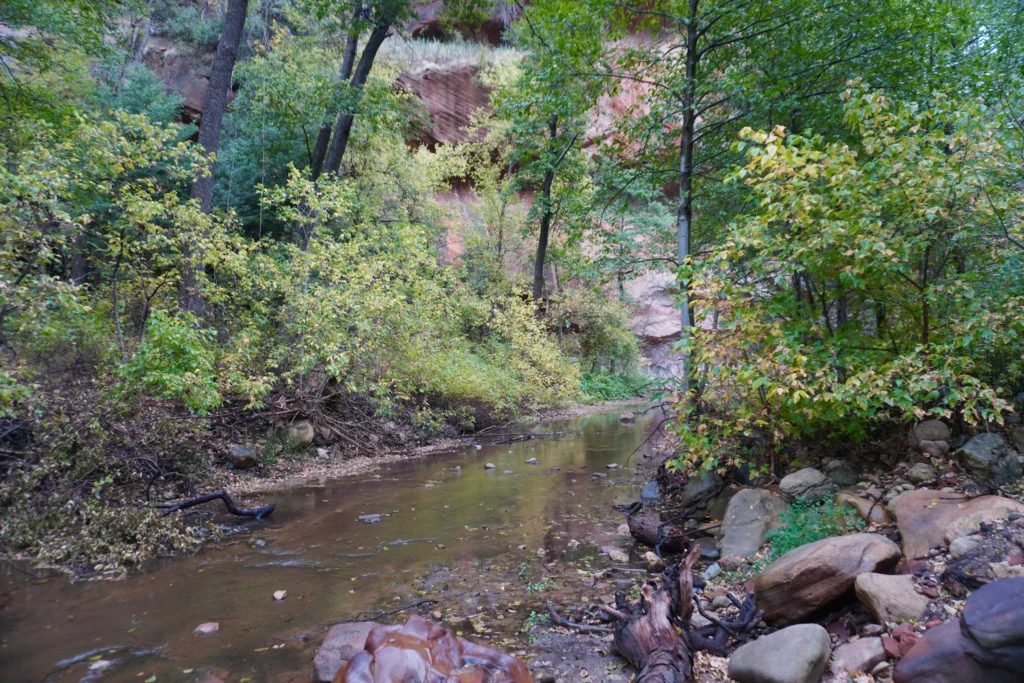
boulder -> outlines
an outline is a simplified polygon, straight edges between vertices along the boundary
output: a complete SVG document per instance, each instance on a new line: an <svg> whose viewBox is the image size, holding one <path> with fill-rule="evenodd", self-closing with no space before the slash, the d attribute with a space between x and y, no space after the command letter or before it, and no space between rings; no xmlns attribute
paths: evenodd
<svg viewBox="0 0 1024 683"><path fill-rule="evenodd" d="M993 496L994 500L986 508L973 511L960 517L946 526L944 533L944 539L947 545L956 539L975 534L981 529L982 524L989 524L1005 519L1017 509L1012 505L1015 501ZM1006 501L1005 505L997 501Z"/></svg>
<svg viewBox="0 0 1024 683"><path fill-rule="evenodd" d="M742 646L733 653L730 659L728 673L730 678L741 683L817 683L828 664L831 650L831 642L827 631L817 624L804 624L789 627L759 638Z"/></svg>
<svg viewBox="0 0 1024 683"><path fill-rule="evenodd" d="M709 496L716 490L722 487L724 483L721 477L716 472L708 472L702 477L692 476L688 479L684 488L679 497L678 502L681 508L686 508Z"/></svg>
<svg viewBox="0 0 1024 683"><path fill-rule="evenodd" d="M834 660L831 667L832 673L836 676L840 676L845 673L869 672L880 663L886 660L886 653L880 637L862 637L857 640L840 645L834 652Z"/></svg>
<svg viewBox="0 0 1024 683"><path fill-rule="evenodd" d="M844 492L837 495L836 502L837 506L848 506L854 508L865 521L878 525L885 525L890 524L894 521L883 504L874 502L870 500Z"/></svg>
<svg viewBox="0 0 1024 683"><path fill-rule="evenodd" d="M893 683L1019 683L1021 673L989 668L980 663L980 658L984 656L984 650L972 639L962 634L959 622L951 621L926 631L920 640L897 665L893 674Z"/></svg>
<svg viewBox="0 0 1024 683"><path fill-rule="evenodd" d="M910 560L926 556L931 548L943 546L946 542L946 527L963 517L995 510L1005 511L1004 517L1013 512L1024 512L1024 505L1008 499L995 496L985 496L969 499L963 494L920 489L902 494L891 507L903 540L904 555Z"/></svg>
<svg viewBox="0 0 1024 683"><path fill-rule="evenodd" d="M805 468L784 477L780 482L780 488L784 495L791 500L801 499L811 502L821 501L833 491L833 487L824 474L814 468Z"/></svg>
<svg viewBox="0 0 1024 683"><path fill-rule="evenodd" d="M743 557L756 554L765 541L767 532L779 524L780 516L786 504L782 498L765 489L743 489L734 495L729 502L722 522L721 533L718 544L721 557Z"/></svg>
<svg viewBox="0 0 1024 683"><path fill-rule="evenodd" d="M891 571L899 562L901 554L895 543L880 535L863 533L825 539L796 548L767 566L753 583L757 606L764 611L764 619L770 622L793 623L810 617L853 591L857 576L866 573L879 573Z"/></svg>
<svg viewBox="0 0 1024 683"><path fill-rule="evenodd" d="M925 483L934 481L937 477L932 467L925 463L917 463L910 468L907 473L907 478L916 485L920 485Z"/></svg>
<svg viewBox="0 0 1024 683"><path fill-rule="evenodd" d="M1024 578L1009 578L991 582L974 592L968 600L961 615L961 630L985 650L984 656L977 658L981 663L991 666L1024 672Z"/></svg>
<svg viewBox="0 0 1024 683"><path fill-rule="evenodd" d="M231 468L239 470L247 470L257 465L256 455L254 449L241 445L233 444L228 447L227 459Z"/></svg>
<svg viewBox="0 0 1024 683"><path fill-rule="evenodd" d="M634 413L627 413L629 412L620 414L620 422L624 424L635 424L635 417Z"/></svg>
<svg viewBox="0 0 1024 683"><path fill-rule="evenodd" d="M849 466L841 462L833 461L827 469L827 478L833 482L837 486L853 486L859 479L858 474Z"/></svg>
<svg viewBox="0 0 1024 683"><path fill-rule="evenodd" d="M983 548L985 544L985 539L977 535L968 535L953 539L950 543L948 553L951 560L959 560L970 555L974 554Z"/></svg>
<svg viewBox="0 0 1024 683"><path fill-rule="evenodd" d="M999 485L1014 481L1022 476L1022 466L1015 453L998 434L986 433L973 437L954 453L958 462L962 464L969 474L980 482L993 483Z"/></svg>
<svg viewBox="0 0 1024 683"><path fill-rule="evenodd" d="M332 627L327 633L322 644L314 658L314 666L317 680L323 683L331 683L343 663L347 662L358 653L363 650L369 633L378 624L371 622L338 624Z"/></svg>
<svg viewBox="0 0 1024 683"><path fill-rule="evenodd" d="M286 447L292 449L300 449L312 443L315 437L315 431L312 423L308 420L303 419L287 424L281 431L281 438Z"/></svg>
<svg viewBox="0 0 1024 683"><path fill-rule="evenodd" d="M914 445L919 445L921 441L944 441L948 443L952 441L952 433L950 429L946 424L939 420L932 419L923 421L917 425L911 430L910 439Z"/></svg>
<svg viewBox="0 0 1024 683"><path fill-rule="evenodd" d="M645 502L649 502L657 500L661 497L659 482L655 480L649 482L643 487L641 495L641 500Z"/></svg>
<svg viewBox="0 0 1024 683"><path fill-rule="evenodd" d="M1020 453L1024 454L1024 425L1017 425L1010 430L1009 434L1010 442Z"/></svg>
<svg viewBox="0 0 1024 683"><path fill-rule="evenodd" d="M909 574L893 575L867 573L856 576L855 589L858 600L880 623L912 621L921 619L930 602L929 598L916 592L913 576Z"/></svg>

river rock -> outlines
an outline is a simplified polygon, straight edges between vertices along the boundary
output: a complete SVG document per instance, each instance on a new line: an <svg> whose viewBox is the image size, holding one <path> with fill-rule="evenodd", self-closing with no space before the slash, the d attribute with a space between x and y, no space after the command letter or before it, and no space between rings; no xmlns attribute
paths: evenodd
<svg viewBox="0 0 1024 683"><path fill-rule="evenodd" d="M1020 673L990 668L980 663L985 656L984 650L971 638L963 634L958 621L950 621L926 631L918 642L897 665L893 674L893 683L1020 683Z"/></svg>
<svg viewBox="0 0 1024 683"><path fill-rule="evenodd" d="M299 420L286 425L283 429L281 433L282 440L287 447L294 449L300 449L312 443L315 437L315 431L312 423L308 420Z"/></svg>
<svg viewBox="0 0 1024 683"><path fill-rule="evenodd" d="M874 573L867 573L856 576L855 587L856 595L861 604L881 623L910 621L921 619L930 602L929 598L916 592L913 576L909 574L889 575Z"/></svg>
<svg viewBox="0 0 1024 683"><path fill-rule="evenodd" d="M897 525L902 537L904 554L909 559L921 558L928 554L930 548L946 545L946 528L959 519L979 513L987 514L996 511L1004 517L1013 512L1024 512L1024 504L995 496L983 496L971 499L960 493L920 489L902 494L894 503L891 508L897 520Z"/></svg>
<svg viewBox="0 0 1024 683"><path fill-rule="evenodd" d="M938 441L922 440L918 445L921 452L928 457L937 458L943 458L949 455L950 447L948 441Z"/></svg>
<svg viewBox="0 0 1024 683"><path fill-rule="evenodd" d="M765 489L743 489L735 494L729 502L723 519L718 547L722 557L741 557L755 555L765 541L767 532L778 526L782 510L786 507L785 501L780 497Z"/></svg>
<svg viewBox="0 0 1024 683"><path fill-rule="evenodd" d="M792 550L767 566L753 583L757 606L764 611L764 619L769 622L793 623L811 616L853 591L857 576L866 573L888 572L895 568L901 557L900 549L890 540L880 535L863 533L824 539Z"/></svg>
<svg viewBox="0 0 1024 683"><path fill-rule="evenodd" d="M932 467L925 463L917 463L910 468L907 473L907 478L915 484L919 485L936 480L936 475Z"/></svg>
<svg viewBox="0 0 1024 683"><path fill-rule="evenodd" d="M1018 425L1009 432L1010 441L1020 453L1024 454L1024 425Z"/></svg>
<svg viewBox="0 0 1024 683"><path fill-rule="evenodd" d="M703 477L691 476L688 480L683 490L678 499L678 503L681 508L686 508L696 503L724 485L722 478L716 472L708 472Z"/></svg>
<svg viewBox="0 0 1024 683"><path fill-rule="evenodd" d="M193 632L196 635L208 635L219 631L219 622L205 622L196 627Z"/></svg>
<svg viewBox="0 0 1024 683"><path fill-rule="evenodd" d="M1022 466L1015 453L998 434L986 433L974 437L957 450L954 455L971 476L984 483L1005 484L1020 478L1022 474Z"/></svg>
<svg viewBox="0 0 1024 683"><path fill-rule="evenodd" d="M823 473L813 468L805 468L784 477L780 482L780 488L784 495L791 500L802 499L811 502L818 502L827 497L833 490L833 486Z"/></svg>
<svg viewBox="0 0 1024 683"><path fill-rule="evenodd" d="M884 506L880 503L874 503L873 501L848 493L843 492L838 494L836 498L836 502L837 506L848 506L854 508L861 517L864 520L877 525L885 525L893 523L893 519Z"/></svg>
<svg viewBox="0 0 1024 683"><path fill-rule="evenodd" d="M236 444L232 444L228 448L227 458L230 465L233 469L242 470L247 470L257 465L256 454L254 449L244 446Z"/></svg>
<svg viewBox="0 0 1024 683"><path fill-rule="evenodd" d="M650 551L645 552L643 557L646 569L650 573L661 573L665 568L665 561L655 553Z"/></svg>
<svg viewBox="0 0 1024 683"><path fill-rule="evenodd" d="M974 535L965 535L965 536L954 538L949 545L948 553L951 560L959 560L970 555L974 554L985 546L985 540L982 536Z"/></svg>
<svg viewBox="0 0 1024 683"><path fill-rule="evenodd" d="M343 663L347 662L358 653L363 650L369 633L377 624L373 622L358 622L334 625L327 633L322 644L314 658L314 666L317 680L322 683L331 683Z"/></svg>
<svg viewBox="0 0 1024 683"><path fill-rule="evenodd" d="M728 677L740 683L817 683L828 664L831 650L831 643L827 631L818 624L803 624L789 627L759 638L742 646L733 653L729 661Z"/></svg>
<svg viewBox="0 0 1024 683"><path fill-rule="evenodd" d="M911 431L910 439L914 445L919 445L921 441L925 440L930 441L944 441L948 443L952 441L952 433L950 429L946 424L939 420L933 419L923 421L914 427Z"/></svg>
<svg viewBox="0 0 1024 683"><path fill-rule="evenodd" d="M846 486L853 486L859 479L858 474L848 465L840 461L832 461L827 469L827 478L837 486L841 487Z"/></svg>
<svg viewBox="0 0 1024 683"><path fill-rule="evenodd" d="M619 563L625 563L629 562L629 557L626 553L621 550L615 549L611 549L608 553L609 558L614 562Z"/></svg>
<svg viewBox="0 0 1024 683"><path fill-rule="evenodd" d="M620 414L620 422L624 424L635 424L635 415L629 412Z"/></svg>
<svg viewBox="0 0 1024 683"><path fill-rule="evenodd" d="M528 464L533 465L537 465L539 464L539 460L535 458L530 458L525 461L527 465Z"/></svg>
<svg viewBox="0 0 1024 683"><path fill-rule="evenodd" d="M1024 672L1024 578L1008 578L986 584L973 593L968 600L961 615L961 629L985 650L985 655L978 661L987 665Z"/></svg>
<svg viewBox="0 0 1024 683"><path fill-rule="evenodd" d="M643 488L641 494L641 500L645 502L649 502L657 500L661 497L659 482L655 480L647 483Z"/></svg>
<svg viewBox="0 0 1024 683"><path fill-rule="evenodd" d="M485 469L489 470L496 469L496 465L493 463L489 462L484 465Z"/></svg>
<svg viewBox="0 0 1024 683"><path fill-rule="evenodd" d="M855 641L840 645L834 652L834 660L831 667L832 673L836 676L840 676L845 673L870 672L880 663L886 660L886 653L880 637L862 637Z"/></svg>

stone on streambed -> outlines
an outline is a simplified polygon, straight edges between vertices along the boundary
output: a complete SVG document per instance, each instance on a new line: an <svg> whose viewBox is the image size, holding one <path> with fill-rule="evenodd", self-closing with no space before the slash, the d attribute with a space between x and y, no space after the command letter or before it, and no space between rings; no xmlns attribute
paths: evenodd
<svg viewBox="0 0 1024 683"><path fill-rule="evenodd" d="M862 637L857 640L840 645L834 652L833 662L830 669L834 676L840 676L845 673L870 672L880 663L886 660L887 656L880 637Z"/></svg>
<svg viewBox="0 0 1024 683"><path fill-rule="evenodd" d="M721 557L742 557L756 554L765 541L768 530L778 526L782 510L786 507L785 500L765 489L743 489L734 495L729 502L723 519L718 547Z"/></svg>
<svg viewBox="0 0 1024 683"><path fill-rule="evenodd" d="M725 483L720 476L714 472L708 472L703 477L691 476L688 480L678 500L679 507L683 508L687 508L708 496L713 491L722 487Z"/></svg>
<svg viewBox="0 0 1024 683"><path fill-rule="evenodd" d="M729 661L729 677L740 683L817 683L829 662L831 647L831 642L827 631L818 624L803 624L789 627L759 638L742 646L734 652Z"/></svg>
<svg viewBox="0 0 1024 683"><path fill-rule="evenodd" d="M913 576L909 574L893 575L867 573L856 576L855 589L858 600L880 623L920 620L929 604L929 598L916 592Z"/></svg>
<svg viewBox="0 0 1024 683"><path fill-rule="evenodd" d="M985 664L1024 672L1024 578L1009 578L987 584L973 593L968 600L961 615L961 629L986 651L986 656L979 660Z"/></svg>
<svg viewBox="0 0 1024 683"><path fill-rule="evenodd" d="M953 540L962 528L976 528L973 521L951 531L947 538L947 527L964 518L978 519L978 525L985 516L994 519L1003 518L1014 512L1024 513L1024 505L1012 500L995 496L983 496L971 499L960 493L919 489L902 494L891 506L902 538L904 553L908 560L925 557L931 548L940 547Z"/></svg>
<svg viewBox="0 0 1024 683"><path fill-rule="evenodd" d="M910 468L907 473L907 478L916 485L919 485L936 480L936 475L932 467L925 463L917 463Z"/></svg>
<svg viewBox="0 0 1024 683"><path fill-rule="evenodd" d="M810 502L818 502L829 496L834 489L834 485L828 480L824 474L813 468L805 468L784 477L779 485L783 494L791 500L801 499Z"/></svg>
<svg viewBox="0 0 1024 683"><path fill-rule="evenodd" d="M659 482L655 480L649 482L642 488L641 499L644 502L649 502L657 500L661 497Z"/></svg>
<svg viewBox="0 0 1024 683"><path fill-rule="evenodd" d="M317 680L321 683L331 683L343 663L347 662L358 653L364 649L367 638L370 632L377 624L373 622L359 622L355 623L340 624L333 626L326 635L323 642L314 659L314 666Z"/></svg>
<svg viewBox="0 0 1024 683"><path fill-rule="evenodd" d="M233 444L228 447L227 459L229 464L232 469L241 470L247 470L257 465L256 455L254 449L237 444Z"/></svg>
<svg viewBox="0 0 1024 683"><path fill-rule="evenodd" d="M1010 672L990 669L982 665L975 657L983 656L983 650L976 642L962 633L958 622L951 621L926 631L921 639L896 666L893 676L894 683L1020 683L1019 672Z"/></svg>
<svg viewBox="0 0 1024 683"><path fill-rule="evenodd" d="M955 452L955 458L961 463L971 476L981 483L992 483L1000 485L1012 482L1020 478L1024 470L1016 454L999 434L985 433L971 439Z"/></svg>
<svg viewBox="0 0 1024 683"><path fill-rule="evenodd" d="M867 573L883 573L893 570L902 556L897 545L884 536L862 533L825 539L795 548L767 566L754 582L754 590L758 607L763 610L765 621L786 624L801 621L817 613L853 591L857 576Z"/></svg>
<svg viewBox="0 0 1024 683"><path fill-rule="evenodd" d="M219 623L215 622L207 622L201 624L194 629L193 633L196 635L208 635L219 631Z"/></svg>

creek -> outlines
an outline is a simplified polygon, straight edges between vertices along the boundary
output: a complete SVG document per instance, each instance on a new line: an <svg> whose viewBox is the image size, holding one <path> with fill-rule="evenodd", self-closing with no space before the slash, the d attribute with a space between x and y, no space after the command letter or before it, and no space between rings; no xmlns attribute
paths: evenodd
<svg viewBox="0 0 1024 683"><path fill-rule="evenodd" d="M508 652L525 645L516 639L539 591L556 588L561 574L569 585L584 570L608 564L601 546L630 544L616 529L624 515L613 503L637 499L649 472L638 474L625 464L637 465L655 421L651 416L638 418L636 426L619 423L619 412L594 414L538 425L536 431L564 431L562 436L451 452L384 465L372 473L263 493L259 499L278 504L271 519L249 522L244 532L210 544L196 556L158 560L120 581L69 581L58 576L35 580L6 564L0 572L0 670L5 683L94 680L167 683L207 681L211 675L231 683L312 681L312 660L327 627L339 621L371 616L430 599L413 609L425 615L442 611L445 626ZM204 622L218 622L219 632L209 635L192 634ZM88 670L98 658L114 663L101 673ZM377 617L382 622L399 622L410 610ZM359 521L365 515L381 515L378 523ZM288 591L284 600L274 601L274 591Z"/></svg>

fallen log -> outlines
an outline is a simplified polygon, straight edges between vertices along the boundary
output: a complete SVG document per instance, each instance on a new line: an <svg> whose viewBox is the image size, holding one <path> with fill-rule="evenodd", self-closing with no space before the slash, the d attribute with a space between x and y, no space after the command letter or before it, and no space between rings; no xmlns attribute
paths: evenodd
<svg viewBox="0 0 1024 683"><path fill-rule="evenodd" d="M637 514L629 517L627 521L631 536L644 545L657 548L660 544L661 551L673 553L685 551L689 544L685 532L669 524L662 523L658 516L651 514Z"/></svg>
<svg viewBox="0 0 1024 683"><path fill-rule="evenodd" d="M693 652L703 649L720 656L728 655L730 639L738 644L744 642L760 620L762 613L756 610L753 595L749 593L742 602L730 594L729 599L739 612L736 619L719 618L708 615L693 592L693 567L700 555L700 547L693 546L678 565L669 566L661 575L661 585L657 590L648 582L641 590L641 602L630 606L621 592L616 594L616 608L604 611L610 616L619 620L614 638L618 651L640 671L635 683L688 683L692 680ZM698 628L691 627L691 618L695 607L711 624Z"/></svg>
<svg viewBox="0 0 1024 683"><path fill-rule="evenodd" d="M222 490L176 503L169 503L156 506L165 509L163 516L167 516L175 512L219 499L223 502L228 512L233 515L258 519L268 516L274 511L276 504L271 504L249 509L239 508L227 492Z"/></svg>

